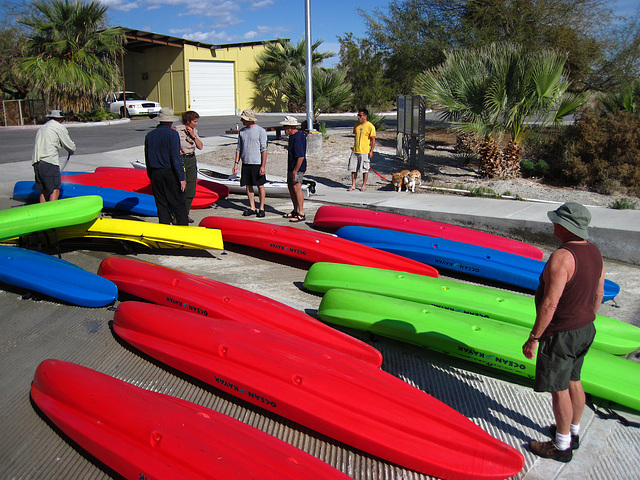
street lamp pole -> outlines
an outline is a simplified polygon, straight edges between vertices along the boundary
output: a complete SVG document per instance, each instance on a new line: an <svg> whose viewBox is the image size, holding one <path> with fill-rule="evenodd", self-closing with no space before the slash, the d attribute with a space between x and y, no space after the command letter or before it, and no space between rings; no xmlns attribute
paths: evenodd
<svg viewBox="0 0 640 480"><path fill-rule="evenodd" d="M314 131L313 104L312 75L312 46L311 31L310 8L310 0L305 0L305 31L306 53L306 112L307 126L309 131Z"/></svg>

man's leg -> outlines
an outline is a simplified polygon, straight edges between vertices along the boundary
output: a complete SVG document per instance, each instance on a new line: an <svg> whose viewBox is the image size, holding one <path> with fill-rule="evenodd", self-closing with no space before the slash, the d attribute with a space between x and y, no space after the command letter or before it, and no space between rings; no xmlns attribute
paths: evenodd
<svg viewBox="0 0 640 480"><path fill-rule="evenodd" d="M349 190L355 190L356 186L357 172L351 172L352 180L352 184Z"/></svg>
<svg viewBox="0 0 640 480"><path fill-rule="evenodd" d="M570 393L572 405L572 416L571 423L574 425L579 425L586 403L586 396L580 380L576 381L570 381L569 393Z"/></svg>
<svg viewBox="0 0 640 480"><path fill-rule="evenodd" d="M246 189L247 195L249 201L249 205L251 210L255 210L256 209L255 204L255 197L252 185L246 185Z"/></svg>
<svg viewBox="0 0 640 480"><path fill-rule="evenodd" d="M365 191L366 189L367 180L368 176L368 172L364 172L363 175L363 184L361 190L361 191Z"/></svg>
<svg viewBox="0 0 640 480"><path fill-rule="evenodd" d="M260 185L259 187L258 185L258 192L260 204L260 210L264 211L265 207L266 193L266 189L264 185Z"/></svg>
<svg viewBox="0 0 640 480"><path fill-rule="evenodd" d="M304 196L302 190L302 185L299 181L293 185L293 187L295 194L296 199L294 205L299 215L302 216L304 215L304 209L303 205L304 201Z"/></svg>
<svg viewBox="0 0 640 480"><path fill-rule="evenodd" d="M51 193L49 197L49 201L54 201L59 199L60 190L58 189L54 189Z"/></svg>
<svg viewBox="0 0 640 480"><path fill-rule="evenodd" d="M288 188L290 195L290 196L292 203L292 211L297 213L298 211L297 197L295 191L294 185L290 184L288 184ZM289 175L291 175L290 172Z"/></svg>
<svg viewBox="0 0 640 480"><path fill-rule="evenodd" d="M572 398L569 389L557 392L551 392L554 417L556 421L557 431L564 435L570 435L570 426L573 416L573 409Z"/></svg>

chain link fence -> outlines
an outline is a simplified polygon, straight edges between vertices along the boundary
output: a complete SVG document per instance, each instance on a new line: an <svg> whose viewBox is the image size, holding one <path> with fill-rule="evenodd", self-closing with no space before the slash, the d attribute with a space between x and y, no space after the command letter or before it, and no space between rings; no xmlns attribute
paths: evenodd
<svg viewBox="0 0 640 480"><path fill-rule="evenodd" d="M0 125L7 126L11 126L34 125L39 123L43 123L46 115L45 104L43 100L2 100L1 107L1 121Z"/></svg>

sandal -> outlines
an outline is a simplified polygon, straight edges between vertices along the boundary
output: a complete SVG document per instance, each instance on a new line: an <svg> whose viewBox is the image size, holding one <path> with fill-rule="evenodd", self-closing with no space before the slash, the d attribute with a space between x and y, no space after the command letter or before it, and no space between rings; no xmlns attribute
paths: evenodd
<svg viewBox="0 0 640 480"><path fill-rule="evenodd" d="M294 223L301 222L306 220L306 216L303 214L304 215L300 215L298 214L297 216L290 219L289 221Z"/></svg>
<svg viewBox="0 0 640 480"><path fill-rule="evenodd" d="M294 218L298 216L298 215L297 211L293 210L291 212L283 215L283 218Z"/></svg>

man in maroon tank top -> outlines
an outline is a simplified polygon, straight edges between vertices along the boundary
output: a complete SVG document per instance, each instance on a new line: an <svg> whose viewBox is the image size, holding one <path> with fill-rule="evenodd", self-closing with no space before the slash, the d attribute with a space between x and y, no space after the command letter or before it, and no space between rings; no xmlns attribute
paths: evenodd
<svg viewBox="0 0 640 480"><path fill-rule="evenodd" d="M540 277L540 284L535 295L536 319L529 338L523 346L523 352L526 358L534 358L538 347L534 390L540 392L551 392L553 411L556 423L549 428L554 440L545 442L532 441L529 445L532 452L542 457L568 463L572 458L572 451L579 447L580 420L586 403L585 393L579 379L584 357L592 343L595 333L594 320L604 294L604 265L598 248L587 241L587 228L591 219L590 211L579 203L569 202L547 214L554 225L554 236L563 243L549 258Z"/></svg>

